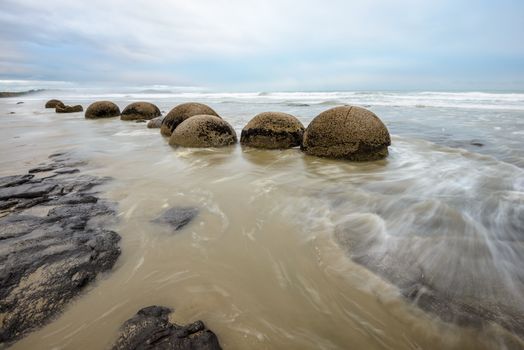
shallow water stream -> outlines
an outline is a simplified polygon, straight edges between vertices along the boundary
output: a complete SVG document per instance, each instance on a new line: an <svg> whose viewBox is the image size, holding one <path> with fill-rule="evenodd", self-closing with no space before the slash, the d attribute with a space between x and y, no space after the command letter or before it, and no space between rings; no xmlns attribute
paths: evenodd
<svg viewBox="0 0 524 350"><path fill-rule="evenodd" d="M85 120L82 113L60 115L42 107L48 96L0 99L0 176L22 173L54 152L67 150L89 162L84 172L114 178L110 184L103 186L104 196L118 203L119 222L114 228L121 236L122 254L113 270L73 301L56 320L16 343L12 349L99 349L111 346L119 326L143 306L162 305L174 308L173 320L183 323L201 319L217 334L224 349L473 349L518 348L524 345L517 335L521 330L504 328L496 324L477 326L442 322L439 315L422 311L401 295L397 287L420 271L426 282L447 299L484 303L523 316L524 308L524 97L518 96L507 102L507 95L482 96L471 102L443 95L439 99L407 95L355 95L347 96L285 95L274 97L251 95L159 96L160 95L73 95L63 97L66 103L87 105L97 99L113 99L122 109L130 102L143 99L157 104L166 113L176 104L193 99L210 105L239 131L259 111L277 110L294 114L306 125L321 111L335 104L354 103L367 106L383 119L393 136L388 159L370 163L351 163L304 156L299 150L265 151L236 147L197 150L172 148L156 129L147 129L144 124L118 120ZM172 206L199 207L197 218L178 233L150 221ZM339 246L341 234L348 246Z"/></svg>

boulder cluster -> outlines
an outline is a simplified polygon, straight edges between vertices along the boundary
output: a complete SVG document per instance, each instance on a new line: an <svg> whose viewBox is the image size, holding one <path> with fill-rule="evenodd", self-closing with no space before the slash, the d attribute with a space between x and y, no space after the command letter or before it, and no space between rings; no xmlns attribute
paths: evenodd
<svg viewBox="0 0 524 350"><path fill-rule="evenodd" d="M54 99L47 101L45 105L45 108L54 108L56 113L69 113L82 112L84 108L80 105L75 105L71 106L69 105L65 105L62 101Z"/></svg>
<svg viewBox="0 0 524 350"><path fill-rule="evenodd" d="M371 161L385 158L388 154L388 148L391 143L389 131L382 121L372 112L364 108L355 106L340 106L322 112L310 122L307 129L296 116L280 112L263 112L253 117L241 131L240 144L245 147L264 149L285 149L299 147L304 153L314 156L355 161ZM141 101L131 103L121 111L115 103L108 101L98 101L91 104L85 112L85 118L94 119L120 117L121 120L143 122L147 121L147 128L159 128L162 135L168 138L169 144L175 147L222 147L232 145L238 142L234 128L209 106L195 102L183 103L173 107L164 118L159 108L152 103ZM55 108L57 113L82 112L82 106L66 106L63 102L53 99L46 103L46 108Z"/></svg>

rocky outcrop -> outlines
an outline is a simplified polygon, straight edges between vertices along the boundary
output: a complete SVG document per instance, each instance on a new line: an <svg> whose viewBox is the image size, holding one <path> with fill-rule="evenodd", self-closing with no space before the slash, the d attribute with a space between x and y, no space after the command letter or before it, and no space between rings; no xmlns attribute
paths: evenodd
<svg viewBox="0 0 524 350"><path fill-rule="evenodd" d="M160 128L162 124L164 117L156 117L158 118L151 119L147 124L147 128Z"/></svg>
<svg viewBox="0 0 524 350"><path fill-rule="evenodd" d="M173 146L194 147L221 147L231 145L237 142L236 134L232 126L220 118L212 115L198 115L187 119L176 128L169 139L169 144Z"/></svg>
<svg viewBox="0 0 524 350"><path fill-rule="evenodd" d="M304 134L302 149L307 154L316 156L357 161L361 161L376 160L384 158L388 155L388 147L391 143L389 133L386 127L382 122L375 114L368 110L360 107L352 106L343 106L333 108L323 112L313 119L307 128Z"/></svg>
<svg viewBox="0 0 524 350"><path fill-rule="evenodd" d="M269 149L283 149L295 147L301 145L304 131L304 127L300 121L295 117L286 113L274 112L264 112L255 116L242 130L241 135L240 143L245 146Z"/></svg>
<svg viewBox="0 0 524 350"><path fill-rule="evenodd" d="M119 332L118 338L113 347L113 350L147 349L151 350L156 349L199 350L217 350L221 349L217 336L210 330L207 329L203 322L199 321L186 325L179 325L169 322L169 316L171 309L160 306L149 306L138 311L136 315L124 323Z"/></svg>
<svg viewBox="0 0 524 350"><path fill-rule="evenodd" d="M59 100L55 99L50 99L52 100L47 101L45 105L45 108L54 108L59 107L57 106L64 107L65 106L63 102Z"/></svg>
<svg viewBox="0 0 524 350"><path fill-rule="evenodd" d="M197 208L191 207L175 207L167 210L160 216L151 222L162 224L166 224L172 227L174 231L180 230L185 226L197 216L199 211Z"/></svg>
<svg viewBox="0 0 524 350"><path fill-rule="evenodd" d="M68 105L62 106L58 105L55 109L56 113L68 113L81 112L83 111L83 107L81 105L69 106Z"/></svg>
<svg viewBox="0 0 524 350"><path fill-rule="evenodd" d="M177 126L187 119L194 116L199 115L211 115L219 117L217 113L213 109L206 105L199 103L190 102L192 103L185 103L178 105L171 110L165 117L161 126L161 134L168 137L170 136Z"/></svg>
<svg viewBox="0 0 524 350"><path fill-rule="evenodd" d="M0 267L0 344L9 344L34 329L43 325L59 313L69 301L92 283L99 274L112 268L120 253L118 245L119 234L107 228L114 220L116 214L114 205L100 198L93 188L109 179L80 174L77 167L86 163L71 158L68 154L54 154L51 162L32 169L31 174L9 176L0 178Z"/></svg>
<svg viewBox="0 0 524 350"><path fill-rule="evenodd" d="M161 116L161 112L157 106L151 103L147 102L134 102L125 107L121 114L121 120L150 120L157 117Z"/></svg>
<svg viewBox="0 0 524 350"><path fill-rule="evenodd" d="M91 104L87 109L85 113L85 118L89 119L93 119L106 118L116 117L120 115L120 110L118 106L112 102L108 101L98 101Z"/></svg>

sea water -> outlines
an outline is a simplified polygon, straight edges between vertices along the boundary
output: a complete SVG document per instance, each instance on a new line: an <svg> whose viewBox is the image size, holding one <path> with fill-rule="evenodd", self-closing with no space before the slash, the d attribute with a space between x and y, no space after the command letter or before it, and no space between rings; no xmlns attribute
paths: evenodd
<svg viewBox="0 0 524 350"><path fill-rule="evenodd" d="M118 203L119 221L114 228L121 236L122 254L112 271L101 277L69 305L58 318L15 344L12 348L99 349L111 346L119 326L139 309L153 304L173 307L172 321L184 323L200 319L216 332L224 349L440 349L444 348L465 349L518 348L523 345L520 331L488 322L465 324L418 306L401 291L402 282L416 274L447 300L492 305L522 318L524 310L524 93L438 92L218 93L76 91L66 90L0 100L0 176L18 174L43 161L52 153L64 150L89 161L85 172L114 178L101 189L104 196ZM85 120L82 113L58 114L44 108L45 100L57 97L66 103L87 106L95 100L111 100L122 108L134 101L149 101L159 106L164 115L177 104L190 101L207 103L234 127L238 135L250 118L265 110L294 114L305 126L323 110L342 104L358 105L372 110L384 121L393 137L389 158L377 162L355 163L309 157L298 149L263 151L236 146L219 149L172 148L156 129L147 129L145 124L112 119ZM150 221L172 206L194 206L201 210L193 222L178 233ZM340 236L349 241L341 245Z"/></svg>

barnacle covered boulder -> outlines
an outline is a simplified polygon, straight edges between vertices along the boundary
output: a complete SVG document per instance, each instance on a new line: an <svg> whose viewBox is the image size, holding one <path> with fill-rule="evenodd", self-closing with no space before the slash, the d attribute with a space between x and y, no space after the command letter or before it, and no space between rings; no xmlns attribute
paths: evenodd
<svg viewBox="0 0 524 350"><path fill-rule="evenodd" d="M302 149L306 154L323 157L352 160L353 161L363 161L376 160L384 158L388 155L388 147L391 143L390 136L388 130L381 120L372 112L364 108L353 106L343 106L333 108L323 112L314 118L308 126L304 134Z"/></svg>
<svg viewBox="0 0 524 350"><path fill-rule="evenodd" d="M163 121L161 127L161 134L165 136L170 136L177 126L185 120L191 117L198 115L211 115L219 117L217 113L213 109L206 105L200 103L191 102L178 105L171 110L166 116Z"/></svg>
<svg viewBox="0 0 524 350"><path fill-rule="evenodd" d="M211 115L198 115L187 119L180 124L174 131L170 137L169 144L173 146L194 147L219 147L231 145L237 143L237 136L232 126L221 118Z"/></svg>
<svg viewBox="0 0 524 350"><path fill-rule="evenodd" d="M157 106L151 103L147 102L134 102L125 107L121 114L121 120L150 120L157 117L161 116L161 112Z"/></svg>
<svg viewBox="0 0 524 350"><path fill-rule="evenodd" d="M304 131L304 127L300 121L295 117L286 113L276 112L264 112L255 116L242 130L240 142L243 145L257 148L274 149L282 149L294 147L301 145Z"/></svg>
<svg viewBox="0 0 524 350"><path fill-rule="evenodd" d="M120 115L120 110L118 106L112 102L108 101L98 101L91 104L87 109L85 113L85 118L90 119L108 118L112 117L116 117Z"/></svg>

